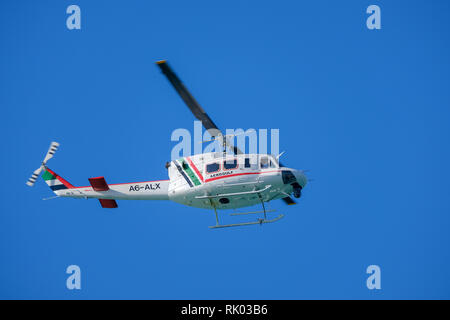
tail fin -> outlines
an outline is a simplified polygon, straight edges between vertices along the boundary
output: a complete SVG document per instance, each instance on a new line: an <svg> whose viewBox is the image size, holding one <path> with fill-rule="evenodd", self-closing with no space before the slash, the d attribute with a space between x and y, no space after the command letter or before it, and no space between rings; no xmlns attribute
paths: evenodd
<svg viewBox="0 0 450 320"><path fill-rule="evenodd" d="M74 186L58 175L50 169L48 167L44 167L44 172L42 176L45 181L50 188L51 188L53 192L57 193L58 190L62 190L67 189L74 188Z"/></svg>

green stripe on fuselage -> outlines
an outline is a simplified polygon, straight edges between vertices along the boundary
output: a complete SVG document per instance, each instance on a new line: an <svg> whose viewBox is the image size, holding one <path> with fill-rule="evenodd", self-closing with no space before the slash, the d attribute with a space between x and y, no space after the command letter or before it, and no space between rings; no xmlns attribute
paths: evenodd
<svg viewBox="0 0 450 320"><path fill-rule="evenodd" d="M51 180L56 179L56 177L48 171L45 171L42 176L44 180Z"/></svg>
<svg viewBox="0 0 450 320"><path fill-rule="evenodd" d="M196 187L197 186L201 184L201 183L198 178L189 165L189 163L183 158L178 161L180 162L182 167L185 172L189 177Z"/></svg>

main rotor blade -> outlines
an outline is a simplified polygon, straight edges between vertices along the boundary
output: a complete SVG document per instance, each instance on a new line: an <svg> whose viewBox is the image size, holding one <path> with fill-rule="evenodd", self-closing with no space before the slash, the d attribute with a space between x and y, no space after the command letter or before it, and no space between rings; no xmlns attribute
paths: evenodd
<svg viewBox="0 0 450 320"><path fill-rule="evenodd" d="M206 130L211 133L210 130L213 129L220 131L216 125L190 93L178 77L172 70L166 61L162 60L157 62L156 63L163 73L171 83L180 96L189 108L196 118L202 122ZM217 136L217 131L210 135L213 136Z"/></svg>
<svg viewBox="0 0 450 320"><path fill-rule="evenodd" d="M206 130L210 133L211 137L215 137L223 135L216 125L199 104L184 85L178 77L173 71L165 60L161 60L156 63L163 73L167 78L196 118L201 121ZM235 154L240 154L242 153L238 148L227 143L228 146L232 148Z"/></svg>

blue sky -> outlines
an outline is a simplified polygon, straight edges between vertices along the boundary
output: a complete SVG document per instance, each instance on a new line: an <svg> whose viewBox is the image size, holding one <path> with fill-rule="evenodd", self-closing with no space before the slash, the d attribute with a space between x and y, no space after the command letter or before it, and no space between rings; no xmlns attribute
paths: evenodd
<svg viewBox="0 0 450 320"><path fill-rule="evenodd" d="M337 299L450 298L450 258L449 147L450 128L449 1L89 1L71 1L2 1L0 5L0 91L3 182L1 186L0 219L0 298L80 299L110 298L167 299ZM270 203L287 216L279 222L261 227L209 230L215 219L212 212L168 202L120 201L118 210L103 210L95 200L60 199L41 201L53 194L41 179L32 189L24 183L42 159L51 140L61 142L61 148L48 165L74 185L87 185L89 177L104 175L109 183L162 179L168 177L164 165L174 144L169 137L174 128L193 128L193 117L153 62L166 58L220 128L280 128L280 147L286 165L307 170L311 179L298 206L285 207L282 202ZM67 291L65 269L75 263L82 270L82 291ZM367 30L365 10L371 3L381 6L382 30ZM81 7L82 29L70 31L66 28L66 7L73 3ZM366 267L373 264L381 266L381 290L369 291L366 286Z"/></svg>

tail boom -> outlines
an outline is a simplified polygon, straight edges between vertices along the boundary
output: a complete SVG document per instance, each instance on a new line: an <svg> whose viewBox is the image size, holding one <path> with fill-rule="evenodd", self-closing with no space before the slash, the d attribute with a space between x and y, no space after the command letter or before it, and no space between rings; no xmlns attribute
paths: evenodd
<svg viewBox="0 0 450 320"><path fill-rule="evenodd" d="M169 200L168 192L169 186L169 180L162 180L139 182L112 184L108 185L103 177L89 178L90 186L76 187L47 167L46 164L54 155L59 146L58 142L52 142L48 151L40 167L36 169L26 183L29 186L33 186L41 173L43 178L46 183L56 195L60 197L83 198L95 198L100 200L102 207L107 208L117 208L116 200Z"/></svg>
<svg viewBox="0 0 450 320"><path fill-rule="evenodd" d="M169 200L168 194L169 180L155 180L157 181L134 182L130 183L108 184L108 189L103 191L98 191L98 188L91 186L76 187L65 189L60 191L59 196L63 197L82 198L110 199L121 200Z"/></svg>

